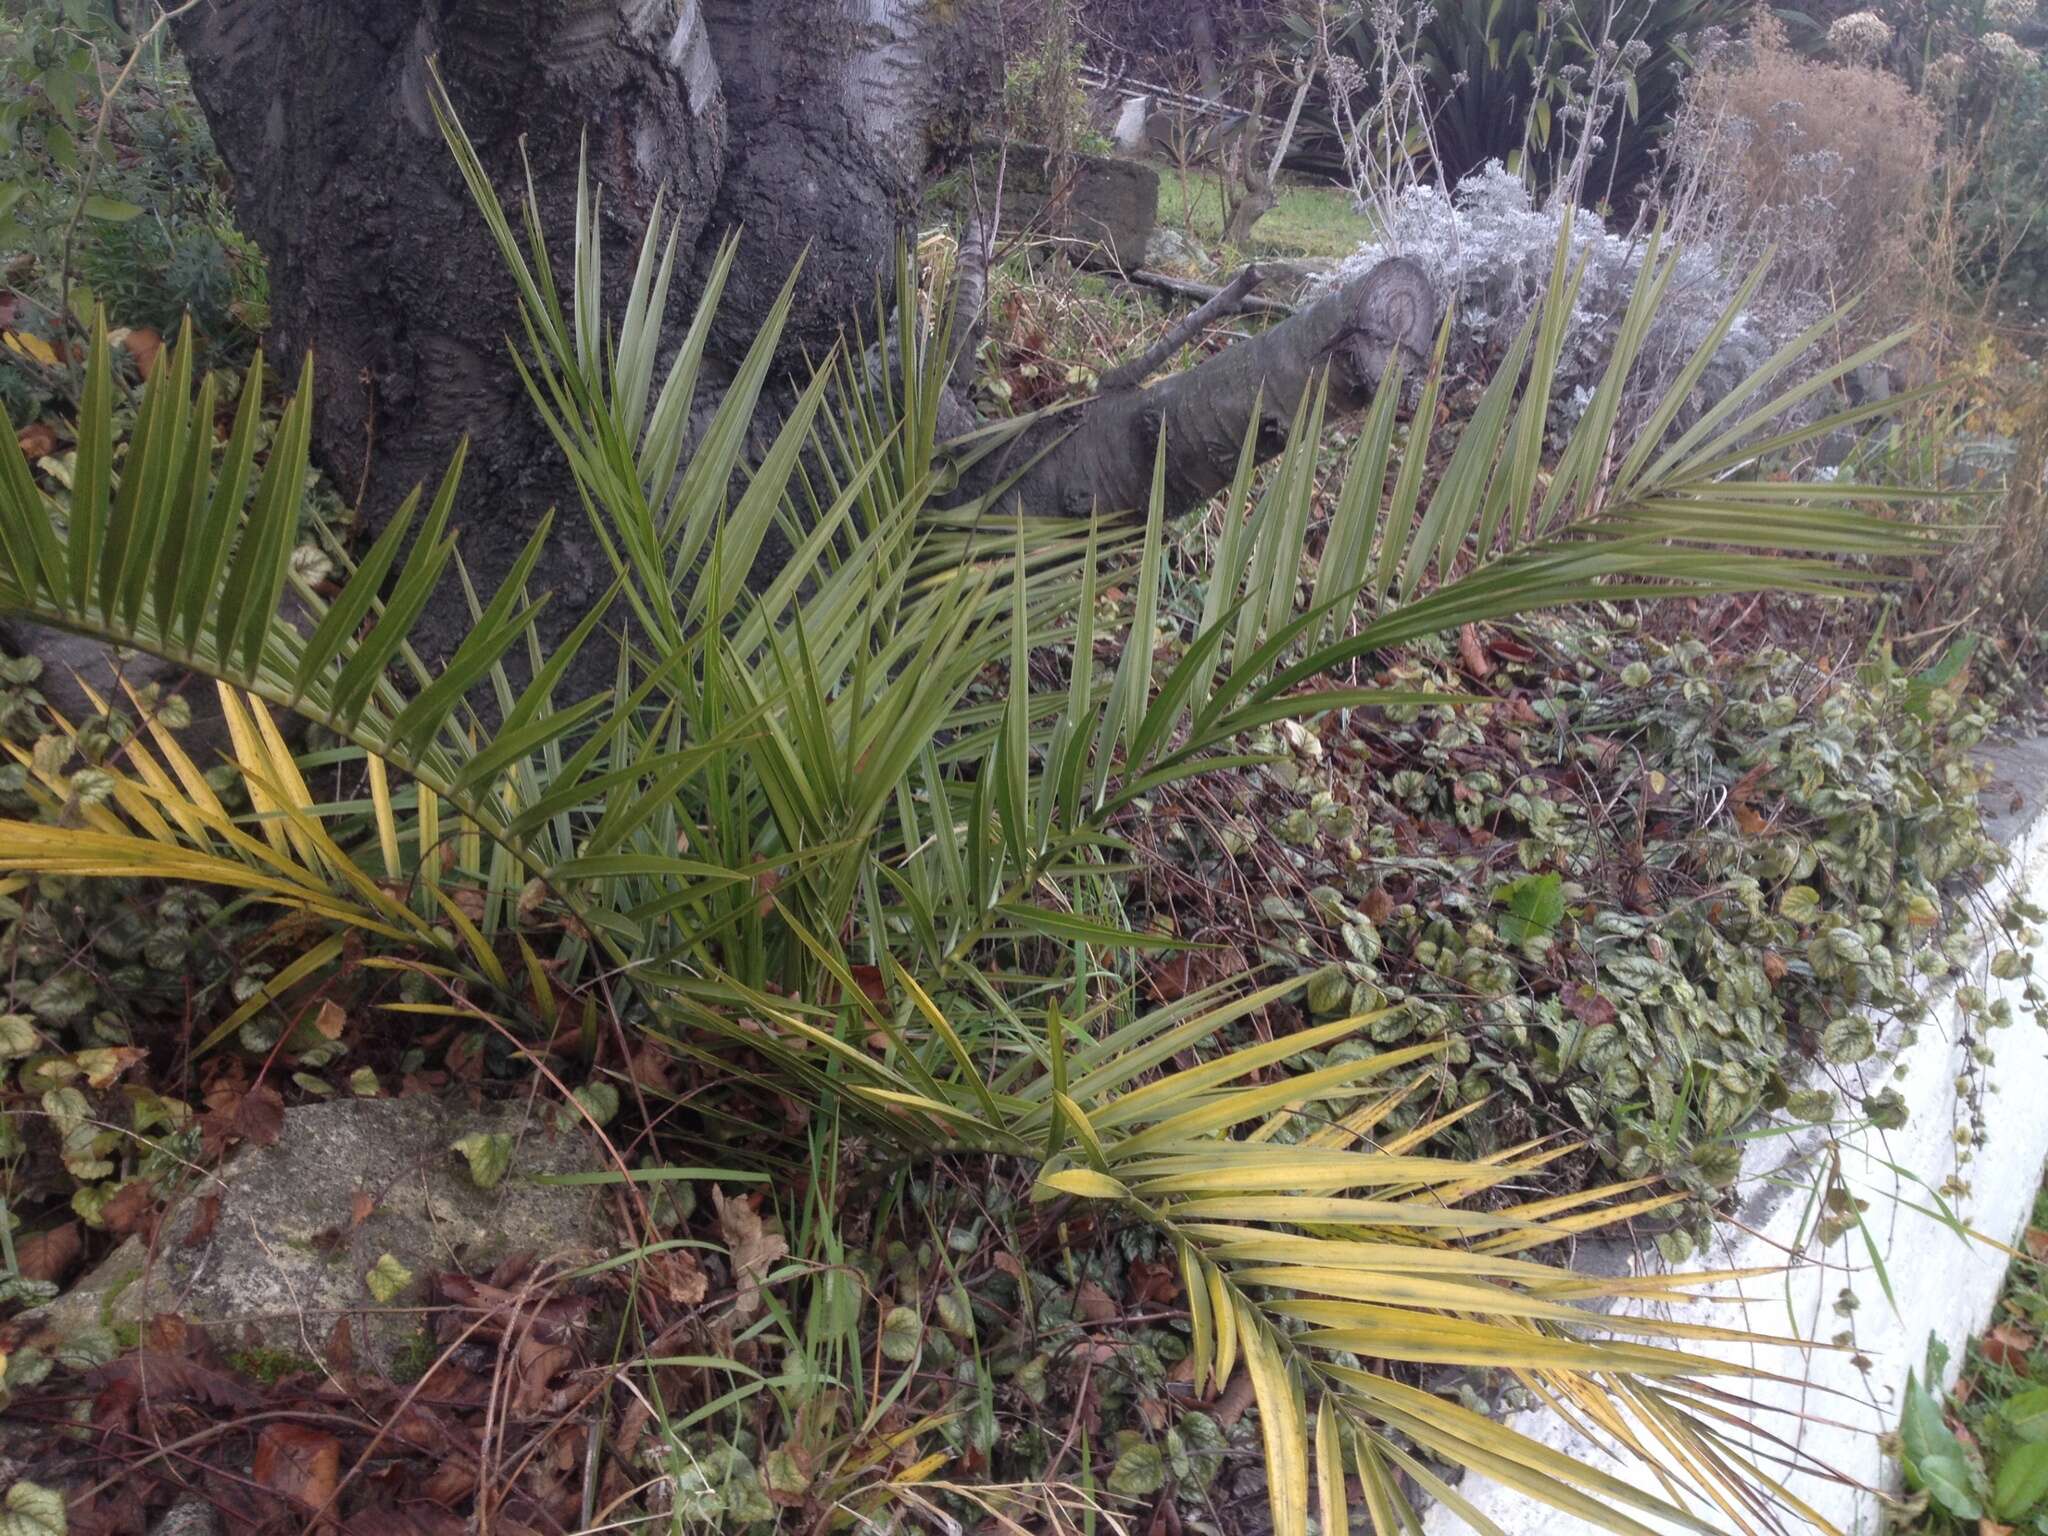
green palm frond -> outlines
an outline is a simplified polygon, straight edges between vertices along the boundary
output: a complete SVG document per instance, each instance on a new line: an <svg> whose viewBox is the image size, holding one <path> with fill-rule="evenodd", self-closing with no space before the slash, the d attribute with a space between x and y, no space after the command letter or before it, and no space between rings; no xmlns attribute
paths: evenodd
<svg viewBox="0 0 2048 1536"><path fill-rule="evenodd" d="M112 376L103 335L92 345L74 507L63 522L20 464L0 473L0 606L169 658L314 720L464 815L524 877L545 879L618 963L685 960L697 977L734 970L732 952L810 956L793 931L768 935L748 884L765 871L794 875L782 909L812 934L838 935L856 910L890 913L921 937L916 960L944 972L993 935L1110 939L1102 925L1035 899L1052 872L1083 870L1114 850L1113 819L1143 793L1212 767L1246 731L1279 718L1425 700L1377 688L1308 686L1387 648L1478 621L1593 599L1782 587L1833 593L1867 578L1859 561L1909 551L1919 537L1874 510L1908 491L1767 480L1749 471L1871 413L1764 432L1862 360L1862 353L1772 395L1793 348L1667 443L1683 398L1750 291L1740 294L1634 443L1613 440L1620 400L1674 262L1653 244L1610 367L1546 483L1540 469L1550 401L1542 366L1558 353L1574 287L1563 240L1549 304L1511 350L1426 500L1436 382L1401 443L1391 381L1369 413L1329 519L1310 517L1322 398L1301 401L1287 451L1260 481L1248 445L1224 504L1215 580L1176 660L1160 668L1142 643L1100 669L1094 627L1108 547L1121 544L1134 634L1154 632L1166 570L1163 479L1140 523L1119 531L931 508L944 463L934 437L948 351L943 303L924 325L907 263L879 367L848 349L823 362L733 496L790 292L786 289L707 426L689 438L690 407L730 248L665 370L657 369L674 252L657 209L616 324L602 313L597 193L583 192L572 290L560 294L530 198L523 243L452 118L448 137L521 294L522 370L575 478L588 532L615 568L611 591L543 661L526 587L549 533L542 525L455 655L434 672L410 652L408 633L427 603L461 581L451 523L462 454L431 497L409 498L330 601L292 579L310 404L310 364L259 474L255 464L262 368L253 367L234 432L217 457L205 432L213 386L193 391L188 337L146 385L128 457L117 474L106 434ZM615 609L633 620L610 695L560 701L559 682ZM979 697L980 679L1050 645L1072 656L1065 683ZM757 595L742 580L775 530L796 536L796 558ZM515 689L506 663L524 649L531 681ZM742 779L725 771L745 741Z"/></svg>
<svg viewBox="0 0 2048 1536"><path fill-rule="evenodd" d="M1767 1374L1693 1352L1694 1343L1796 1343L1598 1307L1603 1300L1674 1301L1727 1274L1606 1279L1577 1274L1519 1256L1565 1237L1662 1208L1680 1198L1622 1185L1561 1199L1504 1202L1498 1197L1570 1147L1523 1146L1477 1162L1438 1158L1421 1149L1474 1105L1389 1137L1381 1128L1445 1045L1433 1042L1289 1073L1286 1064L1360 1035L1379 1015L1345 1018L1213 1056L1205 1053L1230 1026L1285 997L1301 983L1188 999L1074 1050L1056 1012L1029 1069L985 1076L936 1006L908 976L896 977L906 1000L898 1030L916 1022L947 1041L947 1070L894 1069L788 1012L778 1026L833 1061L833 1080L910 1125L933 1128L952 1144L1041 1161L1037 1198L1091 1201L1162 1234L1179 1257L1192 1332L1195 1389L1220 1391L1240 1363L1249 1373L1261 1411L1277 1532L1305 1533L1315 1487L1323 1530L1341 1529L1340 1490L1349 1469L1362 1479L1378 1530L1400 1529L1396 1469L1491 1530L1414 1452L1466 1467L1604 1529L1636 1535L1663 1523L1707 1533L1721 1528L1684 1508L1685 1498L1755 1514L1785 1492L1739 1443L1710 1377ZM1456 1366L1509 1371L1548 1400L1569 1403L1664 1467L1668 1496L1646 1493L1614 1475L1536 1443L1481 1414L1396 1380L1386 1367ZM1296 1110L1342 1096L1365 1101L1344 1119L1318 1126ZM1161 1064L1186 1053L1206 1060L1161 1074Z"/></svg>
<svg viewBox="0 0 2048 1536"><path fill-rule="evenodd" d="M1130 934L1115 913L1118 819L1158 787L1256 758L1241 743L1259 725L1341 709L1456 704L1454 696L1336 683L1381 651L1466 624L1588 600L1777 588L1842 593L1930 540L1884 514L1912 489L1771 479L1771 469L1880 407L1796 421L1865 355L1795 378L1816 330L1680 431L1686 397L1755 285L1739 296L1638 435L1620 436L1621 403L1676 259L1653 243L1605 379L1553 458L1551 382L1576 284L1563 239L1546 306L1508 353L1431 487L1437 372L1405 428L1392 378L1369 410L1327 518L1315 501L1324 396L1300 400L1284 454L1262 473L1248 440L1225 498L1211 579L1170 660L1151 641L1170 615L1164 453L1137 517L1093 526L936 504L994 433L952 450L937 440L951 319L904 262L891 312L767 410L787 287L713 412L694 412L728 245L686 326L668 320L675 244L655 211L619 315L605 314L598 192L582 187L568 285L559 288L531 194L515 227L452 116L442 126L521 299L515 357L574 479L586 533L612 566L612 586L561 645L543 650L529 588L550 532L544 522L494 595L472 593L450 528L464 456L410 498L327 597L298 580L312 363L261 456L262 365L253 363L227 443L214 445L215 382L195 379L190 331L158 361L117 464L109 344L95 327L68 511L0 453L0 611L162 656L218 680L249 815L231 815L165 731L129 743L77 826L0 822L0 865L28 871L198 879L410 950L539 1014L601 969L636 989L656 1032L686 1051L737 1038L783 1082L834 1099L883 1145L974 1147L1040 1162L1045 1197L1093 1200L1162 1231L1182 1259L1200 1372L1218 1384L1242 1361L1258 1387L1279 1529L1303 1531L1315 1486L1331 1531L1347 1465L1386 1531L1405 1477L1459 1507L1417 1451L1462 1463L1616 1531L1691 1517L1353 1361L1496 1365L1678 1467L1671 1482L1728 1511L1775 1485L1735 1447L1678 1329L1620 1324L1585 1311L1600 1286L1524 1259L1528 1249L1657 1202L1498 1204L1553 1148L1462 1164L1426 1154L1441 1121L1375 1144L1376 1126L1429 1057L1404 1051L1244 1085L1362 1027L1357 1019L1216 1056L1225 1031L1297 986L1210 990L1143 1017L1081 989L1025 1009L986 958L1129 951L1170 938ZM288 710L329 730L342 802L317 801L272 716ZM471 606L470 636L437 667L408 644L421 612L453 593ZM1293 1106L1386 1079L1385 1092L1337 1128L1298 1138ZM575 658L612 645L610 690L563 699ZM1109 585L1128 594L1130 636L1111 661L1096 654ZM333 938L281 969L259 1007L334 961ZM33 781L54 811L78 800L76 781L45 767ZM778 533L795 553L757 592L746 579ZM951 992L985 1012L971 1027L935 1000ZM863 965L883 974L886 1002L856 981Z"/></svg>

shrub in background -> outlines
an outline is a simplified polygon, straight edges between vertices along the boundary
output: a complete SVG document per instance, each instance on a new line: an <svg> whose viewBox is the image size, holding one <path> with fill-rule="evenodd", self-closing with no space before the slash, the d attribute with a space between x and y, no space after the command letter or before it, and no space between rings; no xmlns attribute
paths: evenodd
<svg viewBox="0 0 2048 1536"><path fill-rule="evenodd" d="M1929 94L1945 111L1960 184L1957 211L1965 277L1989 296L2004 319L2035 327L2048 309L2048 72L2039 55L2005 32L1994 31L1939 57L1927 72Z"/></svg>
<svg viewBox="0 0 2048 1536"><path fill-rule="evenodd" d="M1792 49L1780 24L1767 17L1745 42L1720 49L1686 85L1669 156L1676 175L1678 213L1691 229L1743 252L1776 247L1774 287L1836 303L1875 285L1890 283L1910 269L1912 220L1924 210L1936 156L1940 120L1902 78L1866 63L1815 61ZM1883 22L1866 12L1839 19L1845 48L1874 56Z"/></svg>
<svg viewBox="0 0 2048 1536"><path fill-rule="evenodd" d="M1949 248L1935 264L1992 303L2001 322L2034 324L2048 295L2048 81L2042 58L2048 27L2038 0L1825 0L1778 14L1785 45L1816 59L1877 67L1909 86L1937 121L1944 195L1936 243Z"/></svg>
<svg viewBox="0 0 2048 1536"><path fill-rule="evenodd" d="M1678 107L1681 79L1709 31L1737 26L1748 12L1747 0L1437 0L1424 32L1420 60L1432 106L1431 140L1445 185L1454 185L1496 159L1523 172L1541 192L1571 180L1589 204L1631 206L1654 175L1657 148ZM1383 38L1373 18L1385 8L1360 3L1339 39L1372 79Z"/></svg>

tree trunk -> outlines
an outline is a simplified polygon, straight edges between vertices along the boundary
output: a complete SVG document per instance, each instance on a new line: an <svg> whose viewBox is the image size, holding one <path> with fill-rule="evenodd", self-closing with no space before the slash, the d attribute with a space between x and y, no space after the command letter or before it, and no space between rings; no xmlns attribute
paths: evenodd
<svg viewBox="0 0 2048 1536"><path fill-rule="evenodd" d="M1290 110L1279 132L1269 161L1261 170L1253 153L1265 98L1264 86L1260 86L1252 113L1244 126L1240 157L1236 169L1244 188L1232 209L1223 236L1224 244L1241 250L1247 247L1253 225L1278 204L1278 176L1289 152L1313 79L1313 69L1305 64L1300 69Z"/></svg>
<svg viewBox="0 0 2048 1536"><path fill-rule="evenodd" d="M430 105L430 59L493 179L509 190L530 178L556 249L571 227L580 146L603 189L609 311L618 312L647 215L661 196L685 253L670 314L679 328L726 231L744 231L705 359L700 407L714 402L799 258L804 270L781 350L791 386L863 311L908 225L924 161L998 84L973 0L214 0L174 22L198 95L234 179L238 217L270 259L274 352L282 363L317 354L316 458L374 529L416 484L432 485L465 434L471 445L459 508L464 558L480 591L492 590L548 506L565 511L543 569L554 595L543 626L561 635L610 580L602 557L577 523L575 491L508 358L517 309L511 285L440 137ZM1177 506L1226 476L1261 387L1269 420L1284 421L1314 368L1335 364L1339 406L1363 402L1387 356L1427 350L1435 300L1407 268L1368 292L1365 283L1175 381L1105 396L1022 482L1027 507L1127 507L1143 500L1156 431L1168 430ZM446 656L469 630L461 602L433 604L419 638L428 652Z"/></svg>
<svg viewBox="0 0 2048 1536"><path fill-rule="evenodd" d="M485 592L501 576L547 506L576 507L575 491L508 360L507 335L517 326L514 291L438 131L430 105L430 58L494 180L509 190L531 172L546 229L559 240L572 227L579 149L586 143L592 182L602 185L609 285L622 296L640 234L658 195L699 276L729 228L745 231L706 360L706 394L717 393L801 255L806 276L783 337L788 359L820 355L872 295L903 222L918 166L915 38L890 0L850 7L835 0L684 0L613 0L216 0L174 23L198 96L234 180L238 219L269 257L273 323L269 348L281 363L316 353L316 459L374 527L419 483L431 489L459 440L471 438L460 506L464 558ZM564 631L610 579L601 556L569 515L548 561L552 628ZM443 655L468 629L460 603L435 605L420 637ZM671 313L687 322L690 282Z"/></svg>

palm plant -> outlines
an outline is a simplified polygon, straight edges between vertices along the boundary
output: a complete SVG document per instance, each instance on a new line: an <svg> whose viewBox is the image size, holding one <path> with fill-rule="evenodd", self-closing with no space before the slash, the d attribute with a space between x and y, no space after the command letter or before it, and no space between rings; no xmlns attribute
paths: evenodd
<svg viewBox="0 0 2048 1536"><path fill-rule="evenodd" d="M1356 1018L1239 1050L1225 1032L1296 985L1225 984L1151 1014L1017 973L1065 953L1174 942L1124 931L1113 916L1118 817L1157 786L1253 758L1234 743L1257 725L1336 710L1454 700L1321 681L1373 653L1467 623L1580 600L1777 588L1838 592L1862 578L1839 558L1896 555L1911 539L1868 508L1907 491L1757 479L1758 465L1900 402L1773 428L1870 354L1779 390L1809 335L1675 437L1671 425L1758 273L1638 436L1615 440L1625 384L1674 262L1652 250L1605 380L1548 470L1550 386L1575 283L1562 243L1548 306L1520 337L1425 496L1440 379L1432 375L1398 452L1397 388L1379 391L1326 524L1311 515L1323 401L1303 398L1285 455L1261 482L1249 441L1224 506L1217 580L1171 662L1154 657L1166 552L1162 487L1138 519L1091 526L937 504L963 446L937 443L937 402L951 359L946 313L902 276L889 347L828 358L732 494L783 312L773 313L715 418L692 438L688 406L730 248L667 367L657 359L674 259L656 212L617 320L601 313L598 195L583 190L569 287L560 288L531 196L515 230L458 124L443 117L451 148L517 282L527 384L568 462L614 583L562 646L541 655L530 587L546 528L488 600L471 589L449 530L461 453L431 497L416 492L330 597L295 576L311 363L257 473L257 362L232 433L215 454L212 379L194 385L191 337L168 350L144 389L125 462L114 465L111 370L103 327L92 339L69 513L0 455L0 610L170 658L219 681L252 819L231 816L164 732L93 768L93 795L47 760L36 782L70 818L0 824L0 865L23 871L213 879L328 923L402 945L552 1024L563 989L622 988L646 1031L686 1052L740 1044L783 1088L832 1105L882 1147L979 1149L1032 1162L1044 1197L1103 1202L1164 1232L1182 1259L1201 1374L1219 1383L1243 1360L1262 1405L1277 1529L1305 1531L1312 1439L1326 1531L1343 1529L1343 1467L1355 1467L1380 1530L1392 1530L1400 1474L1462 1509L1418 1453L1455 1460L1618 1531L1692 1517L1359 1362L1500 1365L1640 1447L1671 1448L1674 1490L1700 1489L1737 1522L1784 1491L1732 1444L1732 1415L1689 1379L1720 1367L1672 1348L1588 1334L1699 1335L1582 1311L1604 1288L1516 1255L1661 1199L1611 1191L1469 1213L1457 1207L1559 1155L1545 1146L1459 1163L1420 1150L1448 1119L1375 1142L1376 1126L1434 1068L1425 1047L1242 1085L1361 1028ZM274 711L317 722L361 765L358 801L321 804L286 750ZM437 668L407 643L424 605L453 585L474 614L470 638ZM341 955L340 931L283 966L252 1009L313 981ZM1112 664L1097 660L1108 567L1131 594L1130 638ZM1305 1132L1297 1108L1389 1079L1388 1091L1326 1131ZM571 659L601 642L616 649L610 691L562 699ZM777 528L796 554L757 591L744 578ZM1068 658L1051 682L1032 663L1049 651ZM1183 1051L1215 1058L1161 1074ZM968 1025L939 995L974 1001Z"/></svg>
<svg viewBox="0 0 2048 1536"><path fill-rule="evenodd" d="M1594 199L1632 200L1654 174L1658 144L1677 107L1681 80L1701 39L1712 29L1734 30L1749 14L1736 0L1518 0L1437 0L1420 31L1419 55L1431 111L1430 141L1444 185L1452 186L1497 158L1545 194L1569 173L1587 134L1598 133L1605 143L1587 155L1574 184ZM1384 9L1358 5L1347 16L1334 41L1374 75L1375 52L1391 43L1374 30ZM1569 121L1595 81L1608 87L1592 105L1596 122Z"/></svg>

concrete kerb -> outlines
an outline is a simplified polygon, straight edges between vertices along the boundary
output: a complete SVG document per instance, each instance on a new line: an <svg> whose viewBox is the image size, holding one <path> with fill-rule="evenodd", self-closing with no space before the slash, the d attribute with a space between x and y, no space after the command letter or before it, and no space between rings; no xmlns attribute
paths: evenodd
<svg viewBox="0 0 2048 1536"><path fill-rule="evenodd" d="M1752 1139L1744 1157L1741 1201L1714 1250L1685 1267L1697 1269L1771 1269L1770 1277L1710 1287L1694 1302L1657 1315L1844 1346L1808 1353L1790 1347L1704 1344L1690 1347L1793 1378L1790 1383L1723 1381L1758 1404L1758 1428L1797 1447L1805 1468L1783 1475L1784 1449L1760 1436L1750 1444L1758 1461L1825 1520L1852 1536L1875 1536L1882 1524L1880 1490L1895 1491L1896 1467L1883 1456L1878 1436L1896 1428L1908 1371L1924 1372L1930 1336L1948 1346L1942 1385L1953 1383L1968 1339L1988 1323L2008 1261L1996 1247L1958 1234L1953 1221L2004 1244L2016 1241L2029 1216L2048 1150L2048 1034L2019 1011L2026 978L2000 979L1988 969L1999 948L2013 943L1994 917L2016 895L2048 908L2048 738L1982 752L2001 782L1987 807L1987 823L2013 855L1973 903L1981 943L1969 967L1928 989L1926 1016L1911 1026L1883 1019L1877 1054L1853 1068L1816 1066L1808 1085L1836 1089L1845 1101L1894 1085L1908 1104L1903 1128L1843 1135L1829 1126L1803 1127ZM1571 1536L1598 1528L1477 1478L1468 1478L1458 1491L1483 1516L1514 1536ZM1647 1490L1663 1492L1653 1471L1589 1440L1547 1408L1507 1415L1514 1429ZM1869 1203L1858 1225L1824 1246L1814 1230L1831 1163L1853 1196ZM1654 1251L1607 1243L1576 1255L1578 1266L1607 1273L1663 1269ZM1958 1007L1958 989L1966 985L2011 1002L2018 1021L1987 1036ZM1429 1536L1467 1529L1449 1509L1438 1505L1424 1519ZM1697 1516L1735 1529L1696 1493L1684 1501ZM1996 1054L1987 1071L1970 1054L1981 1042Z"/></svg>

